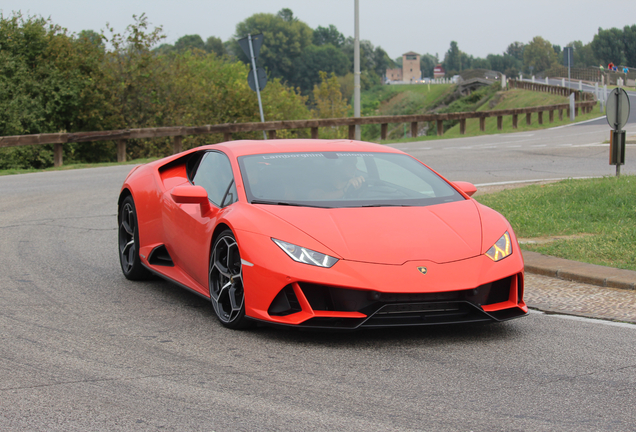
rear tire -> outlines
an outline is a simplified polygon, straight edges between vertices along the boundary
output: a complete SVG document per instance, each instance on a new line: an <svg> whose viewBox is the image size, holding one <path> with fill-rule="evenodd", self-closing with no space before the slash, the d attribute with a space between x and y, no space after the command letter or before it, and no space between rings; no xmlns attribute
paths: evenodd
<svg viewBox="0 0 636 432"><path fill-rule="evenodd" d="M142 264L139 255L139 238L137 214L133 198L129 196L124 199L119 208L118 221L118 231L119 255L122 271L125 277L130 280L143 280L151 278L151 274Z"/></svg>

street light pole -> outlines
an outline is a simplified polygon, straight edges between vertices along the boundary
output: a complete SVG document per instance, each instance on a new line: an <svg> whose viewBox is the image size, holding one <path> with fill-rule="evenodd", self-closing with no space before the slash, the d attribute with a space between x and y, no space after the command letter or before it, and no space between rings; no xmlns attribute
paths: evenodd
<svg viewBox="0 0 636 432"><path fill-rule="evenodd" d="M354 117L358 118L361 116L360 103L360 50L359 27L359 0L354 0L354 77ZM355 125L355 140L361 140L361 134L360 125Z"/></svg>

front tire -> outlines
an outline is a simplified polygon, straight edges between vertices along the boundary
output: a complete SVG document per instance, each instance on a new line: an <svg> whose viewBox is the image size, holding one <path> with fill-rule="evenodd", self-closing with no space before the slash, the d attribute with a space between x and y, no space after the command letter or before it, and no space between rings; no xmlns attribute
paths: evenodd
<svg viewBox="0 0 636 432"><path fill-rule="evenodd" d="M237 242L231 230L224 230L214 242L211 256L209 270L209 285L210 299L216 315L221 323L226 327L233 329L240 329L249 327L252 323L245 315L245 299L242 272L242 265Z"/></svg>
<svg viewBox="0 0 636 432"><path fill-rule="evenodd" d="M139 236L136 210L133 198L131 196L127 196L120 205L118 217L118 233L119 255L122 271L125 277L130 280L144 280L150 278L151 274L142 264L139 255Z"/></svg>

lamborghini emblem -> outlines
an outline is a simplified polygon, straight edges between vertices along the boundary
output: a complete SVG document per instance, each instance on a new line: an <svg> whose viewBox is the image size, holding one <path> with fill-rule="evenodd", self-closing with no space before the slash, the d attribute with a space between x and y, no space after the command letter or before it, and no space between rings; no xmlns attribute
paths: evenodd
<svg viewBox="0 0 636 432"><path fill-rule="evenodd" d="M417 267L418 271L425 275L426 273L427 275L427 268L425 267Z"/></svg>

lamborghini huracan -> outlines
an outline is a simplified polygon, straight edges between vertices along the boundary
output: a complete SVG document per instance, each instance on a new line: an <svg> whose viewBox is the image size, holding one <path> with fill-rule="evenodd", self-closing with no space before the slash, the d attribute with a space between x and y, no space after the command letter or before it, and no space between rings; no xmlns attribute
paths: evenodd
<svg viewBox="0 0 636 432"><path fill-rule="evenodd" d="M124 182L118 201L118 240L120 264L125 278L139 281L155 274L210 300L216 316L225 327L239 329L258 323L319 329L349 329L499 321L525 316L529 310L524 302L524 263L514 232L504 216L470 198L477 190L471 183L447 180L418 160L391 147L357 141L296 139L290 140L234 141L195 148L133 169Z"/></svg>

